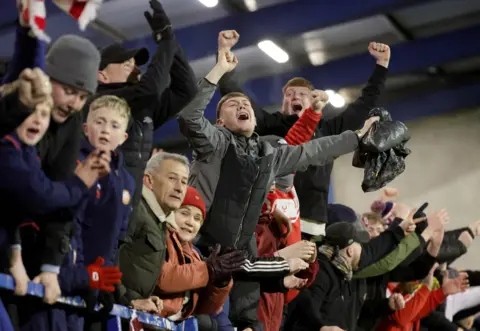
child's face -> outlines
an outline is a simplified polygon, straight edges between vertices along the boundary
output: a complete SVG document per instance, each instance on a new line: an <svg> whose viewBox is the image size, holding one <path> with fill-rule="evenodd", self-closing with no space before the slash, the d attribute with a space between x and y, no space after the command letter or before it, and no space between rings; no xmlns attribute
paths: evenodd
<svg viewBox="0 0 480 331"><path fill-rule="evenodd" d="M121 116L117 111L104 107L95 110L89 114L86 125L84 123L84 132L90 142L95 148L109 151L113 151L126 140L128 136L126 132L127 123L127 119Z"/></svg>
<svg viewBox="0 0 480 331"><path fill-rule="evenodd" d="M20 140L24 143L28 145L33 146L37 144L41 139L47 130L49 126L51 115L52 105L53 104L49 101L36 105L35 110L18 128L17 126L16 132Z"/></svg>
<svg viewBox="0 0 480 331"><path fill-rule="evenodd" d="M367 229L371 239L372 239L379 236L379 235L385 231L385 226L379 222L374 222L376 221L369 220Z"/></svg>

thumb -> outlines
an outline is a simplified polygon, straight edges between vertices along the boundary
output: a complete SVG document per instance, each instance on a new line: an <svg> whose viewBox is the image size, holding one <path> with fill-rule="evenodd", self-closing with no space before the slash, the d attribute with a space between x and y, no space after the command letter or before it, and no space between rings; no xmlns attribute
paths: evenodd
<svg viewBox="0 0 480 331"><path fill-rule="evenodd" d="M34 283L35 283L39 284L40 282L40 276L36 276L32 281Z"/></svg>
<svg viewBox="0 0 480 331"><path fill-rule="evenodd" d="M104 264L104 259L100 256L98 257L97 258L94 263L97 266L103 266Z"/></svg>

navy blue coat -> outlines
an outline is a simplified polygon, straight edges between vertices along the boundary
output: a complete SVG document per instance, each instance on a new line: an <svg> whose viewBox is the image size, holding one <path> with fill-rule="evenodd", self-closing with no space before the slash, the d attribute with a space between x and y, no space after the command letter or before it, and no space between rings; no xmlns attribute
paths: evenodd
<svg viewBox="0 0 480 331"><path fill-rule="evenodd" d="M132 209L131 203L135 188L135 183L133 178L124 165L122 153L120 151L112 153L111 170L110 174L102 178L90 189L87 200L82 206L84 210L79 210L76 217L77 228L81 234L80 234L77 251L77 259L83 259L85 266L93 263L98 256L103 257L106 265L115 265L116 254L119 240L125 237L128 227L128 219ZM82 143L79 161L83 161L94 149L86 139ZM82 253L84 257L79 257Z"/></svg>
<svg viewBox="0 0 480 331"><path fill-rule="evenodd" d="M36 148L23 144L15 133L11 133L0 140L0 205L2 209L2 216L0 226L9 229L15 229L22 221L65 208L71 208L77 206L89 191L86 186L77 176L73 176L67 180L62 182L51 181L42 170Z"/></svg>

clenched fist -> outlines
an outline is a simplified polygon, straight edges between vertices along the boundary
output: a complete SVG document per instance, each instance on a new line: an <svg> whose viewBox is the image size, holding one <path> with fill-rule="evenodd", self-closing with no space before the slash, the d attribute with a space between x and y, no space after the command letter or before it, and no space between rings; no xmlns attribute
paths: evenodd
<svg viewBox="0 0 480 331"><path fill-rule="evenodd" d="M239 34L234 30L224 30L219 33L218 42L218 46L219 50L227 50L229 51L232 47L236 45L239 40Z"/></svg>
<svg viewBox="0 0 480 331"><path fill-rule="evenodd" d="M32 69L25 69L20 75L18 81L19 99L22 104L29 108L34 108L37 104L42 103L47 101L51 98L52 88L50 81L47 75L43 71L38 68Z"/></svg>
<svg viewBox="0 0 480 331"><path fill-rule="evenodd" d="M388 68L391 55L390 47L387 45L382 43L372 42L371 42L368 47L369 53L377 60L377 64L386 67L384 68Z"/></svg>
<svg viewBox="0 0 480 331"><path fill-rule="evenodd" d="M389 297L388 302L389 308L393 311L397 311L403 309L405 306L405 301L403 296L399 293L394 293Z"/></svg>
<svg viewBox="0 0 480 331"><path fill-rule="evenodd" d="M325 91L321 90L314 90L312 93L313 100L312 103L312 108L314 112L319 113L321 112L328 102L329 98L328 94Z"/></svg>
<svg viewBox="0 0 480 331"><path fill-rule="evenodd" d="M237 57L232 53L233 52L220 50L218 54L218 59L217 66L219 66L224 72L224 73L233 71L234 70L238 63Z"/></svg>

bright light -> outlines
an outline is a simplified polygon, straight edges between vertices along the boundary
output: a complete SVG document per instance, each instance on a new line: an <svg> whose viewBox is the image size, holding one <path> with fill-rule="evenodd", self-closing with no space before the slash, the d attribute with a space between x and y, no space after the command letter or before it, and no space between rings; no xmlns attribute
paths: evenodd
<svg viewBox="0 0 480 331"><path fill-rule="evenodd" d="M198 0L200 3L209 8L212 8L218 5L219 1L217 0Z"/></svg>
<svg viewBox="0 0 480 331"><path fill-rule="evenodd" d="M332 106L336 108L340 108L344 106L345 104L345 99L339 94L332 90L326 90L325 92L329 97L329 102Z"/></svg>
<svg viewBox="0 0 480 331"><path fill-rule="evenodd" d="M247 7L250 12L256 11L258 9L257 2L256 0L244 0L244 3L246 7Z"/></svg>
<svg viewBox="0 0 480 331"><path fill-rule="evenodd" d="M279 63L286 63L289 59L289 55L272 41L270 40L265 40L258 43L258 47L267 55L273 59L275 61Z"/></svg>
<svg viewBox="0 0 480 331"><path fill-rule="evenodd" d="M329 99L329 101L333 107L338 108L340 108L344 106L345 104L345 100L341 95L337 94L334 95L334 96Z"/></svg>

